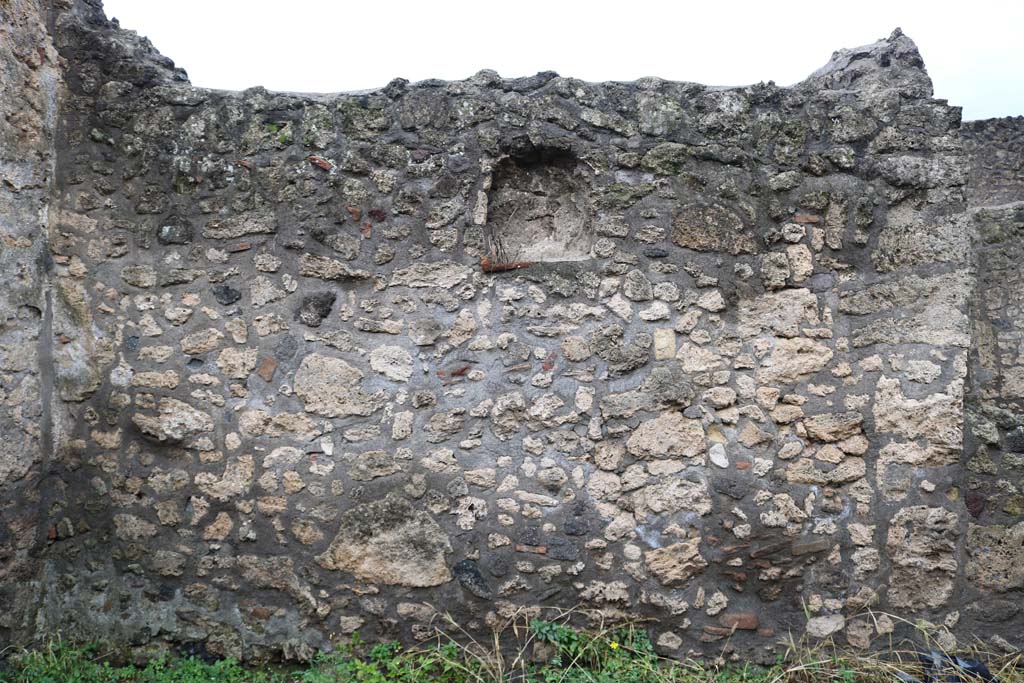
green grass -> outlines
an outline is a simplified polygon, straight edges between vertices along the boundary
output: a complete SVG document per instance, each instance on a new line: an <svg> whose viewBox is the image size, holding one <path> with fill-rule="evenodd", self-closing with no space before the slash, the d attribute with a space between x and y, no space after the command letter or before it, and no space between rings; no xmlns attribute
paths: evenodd
<svg viewBox="0 0 1024 683"><path fill-rule="evenodd" d="M75 646L60 643L13 656L9 672L0 672L1 683L494 683L513 679L527 683L770 683L774 671L754 668L710 670L696 665L665 660L656 655L645 631L627 627L591 635L556 623L535 620L529 624L529 640L544 648L546 663L529 663L523 651L507 660L493 650L442 639L428 647L406 649L395 643L365 644L356 637L333 652L322 654L307 666L288 671L263 671L247 668L230 658L210 664L194 658L156 659L144 667L113 664L101 645Z"/></svg>
<svg viewBox="0 0 1024 683"><path fill-rule="evenodd" d="M213 663L206 663L193 658L152 660L145 668L112 665L98 645L74 647L66 645L54 645L44 649L27 652L15 657L11 671L0 671L0 680L4 683L271 683L283 683L290 679L245 669L233 660L228 659Z"/></svg>
<svg viewBox="0 0 1024 683"><path fill-rule="evenodd" d="M286 669L250 668L230 659L209 663L193 658L160 658L141 666L119 664L113 656L115 650L98 645L72 645L59 640L44 648L9 655L6 664L0 661L0 683L507 683L726 683L893 683L897 670L919 676L912 653L895 651L861 652L840 649L829 643L813 645L790 643L786 654L771 668L704 661L670 660L657 655L646 630L634 624L609 626L585 631L569 627L566 621L510 620L505 629L495 633L492 642L478 642L449 618L430 645L407 649L396 643L365 643L357 636L329 653L322 653L305 666ZM1001 683L1024 683L1020 659L973 653L987 661Z"/></svg>

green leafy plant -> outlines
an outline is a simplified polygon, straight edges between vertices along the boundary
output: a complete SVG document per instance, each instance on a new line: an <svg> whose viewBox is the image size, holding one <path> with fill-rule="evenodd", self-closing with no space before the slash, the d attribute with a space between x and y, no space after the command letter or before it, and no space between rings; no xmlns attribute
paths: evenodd
<svg viewBox="0 0 1024 683"><path fill-rule="evenodd" d="M600 614L573 610L556 612L551 619L527 618L518 613L496 627L489 642L479 642L448 615L438 615L434 642L411 648L392 642L367 643L356 634L305 665L277 669L245 667L231 658L209 663L195 658L159 657L142 666L120 664L116 649L97 644L72 644L59 640L33 651L0 653L0 683L513 683L776 683L891 683L901 672L918 676L916 654L907 647L892 642L886 651L861 651L840 647L832 642L789 641L787 652L768 668L745 664L730 665L721 659L708 662L668 659L658 655L645 627L636 623L603 625ZM971 656L986 661L1001 683L1024 683L1022 657L1000 656L975 649ZM593 628L575 628L570 621L583 613ZM929 648L938 646L925 640Z"/></svg>

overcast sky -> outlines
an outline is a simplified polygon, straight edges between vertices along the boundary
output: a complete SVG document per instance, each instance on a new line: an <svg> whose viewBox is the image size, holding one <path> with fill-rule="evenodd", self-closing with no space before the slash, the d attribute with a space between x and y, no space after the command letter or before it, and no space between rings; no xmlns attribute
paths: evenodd
<svg viewBox="0 0 1024 683"><path fill-rule="evenodd" d="M400 76L414 81L428 78L463 79L486 67L510 78L548 70L591 81L636 79L647 75L714 85L740 85L771 80L783 86L798 82L825 63L835 49L866 44L888 35L897 26L918 43L938 96L964 108L964 120L1024 114L1024 2L985 0L947 2L943 0L753 1L705 0L701 2L632 0L614 2L565 0L461 0L407 1L361 0L104 0L108 15L151 39L158 49L185 69L196 86L232 89L261 85L273 90L332 92L377 88Z"/></svg>

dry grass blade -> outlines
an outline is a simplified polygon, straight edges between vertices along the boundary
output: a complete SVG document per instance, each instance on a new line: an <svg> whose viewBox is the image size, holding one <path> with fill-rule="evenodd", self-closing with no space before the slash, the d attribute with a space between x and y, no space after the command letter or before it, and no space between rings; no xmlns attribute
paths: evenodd
<svg viewBox="0 0 1024 683"><path fill-rule="evenodd" d="M999 683L1024 683L1024 672L1021 668L1023 654L1010 655L995 653L983 643L958 644L950 638L947 628L923 621L910 621L896 615L869 610L863 614L870 621L878 635L870 644L870 648L860 649L837 645L831 638L815 642L805 637L799 641L790 638L783 659L784 663L771 679L770 683L820 683L824 681L883 683L913 679L924 681L930 677L944 681L948 679L967 683L980 678L954 665L954 656L986 663ZM943 670L926 671L923 662L934 660ZM899 640L894 639L894 633L899 626L910 635Z"/></svg>

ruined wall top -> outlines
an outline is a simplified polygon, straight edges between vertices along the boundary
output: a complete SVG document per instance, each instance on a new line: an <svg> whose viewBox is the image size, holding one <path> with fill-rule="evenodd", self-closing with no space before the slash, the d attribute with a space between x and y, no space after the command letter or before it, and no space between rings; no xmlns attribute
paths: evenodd
<svg viewBox="0 0 1024 683"><path fill-rule="evenodd" d="M970 173L969 194L971 204L976 206L997 205L1024 201L1024 116L1017 116L965 122L961 130L965 148L970 157Z"/></svg>

